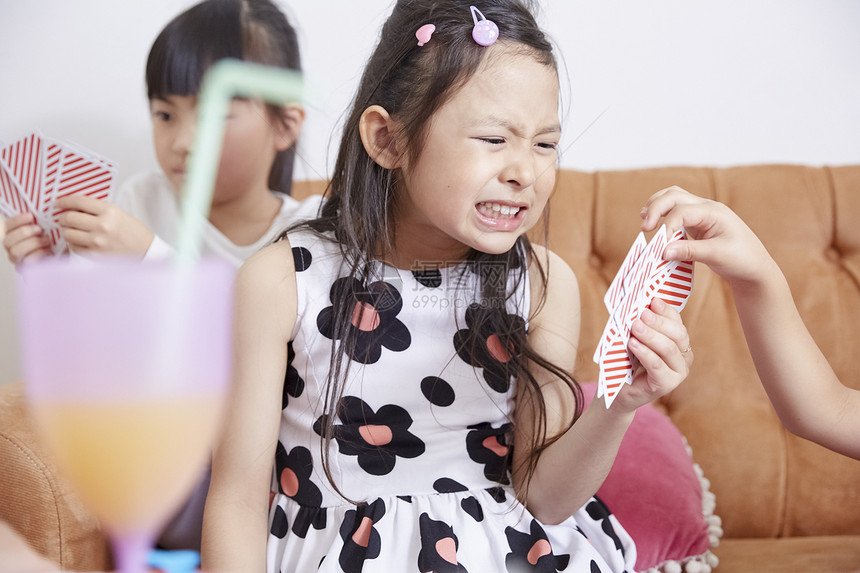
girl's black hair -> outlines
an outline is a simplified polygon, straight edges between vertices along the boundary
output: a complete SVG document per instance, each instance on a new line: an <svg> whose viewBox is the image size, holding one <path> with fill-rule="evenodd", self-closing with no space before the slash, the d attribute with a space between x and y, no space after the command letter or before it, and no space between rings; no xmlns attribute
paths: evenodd
<svg viewBox="0 0 860 573"><path fill-rule="evenodd" d="M193 6L173 19L160 33L151 47L146 67L147 96L149 100L174 95L185 96L198 94L203 76L212 64L221 59L232 58L299 71L301 67L300 56L296 32L283 12L271 0L206 0ZM296 148L292 147L277 154L269 176L269 188L290 194ZM281 114L278 106L266 105L272 118Z"/></svg>
<svg viewBox="0 0 860 573"><path fill-rule="evenodd" d="M471 34L474 24L469 6L476 0L399 0L382 28L379 41L364 71L352 108L346 118L333 175L326 192L327 198L319 217L305 225L322 236L336 236L355 286L367 284L375 260L385 260L396 244L392 219L397 198L400 171L382 168L366 152L359 135L360 115L371 105L383 106L403 129L396 136L404 145L410 165L420 155L433 114L475 74L488 49L475 43ZM527 487L542 452L560 436L547 436L546 407L533 368L542 368L568 383L577 405L568 429L581 412L582 392L572 375L542 357L529 343L523 319L506 311L506 301L524 284L530 265L536 265L545 287L548 269L539 263L526 236L521 236L509 252L497 255L472 251L467 266L474 271L479 283L478 303L470 306L468 337L451 349L460 356L475 357L485 353L487 333L494 333L511 356L505 375L527 385L535 400L518 400L518 407L533 407L536 425L523 471ZM359 293L344 287L334 296L333 343L326 389L326 411L321 448L324 470L334 488L328 452L342 391L351 363L345 356L355 356L357 333L351 324ZM500 42L517 53L525 54L558 72L552 46L535 21L532 4L527 0L482 0L477 8L500 28ZM437 27L430 41L418 47L415 31L428 22ZM543 299L532 304L532 314L542 306ZM285 238L290 228L278 238Z"/></svg>

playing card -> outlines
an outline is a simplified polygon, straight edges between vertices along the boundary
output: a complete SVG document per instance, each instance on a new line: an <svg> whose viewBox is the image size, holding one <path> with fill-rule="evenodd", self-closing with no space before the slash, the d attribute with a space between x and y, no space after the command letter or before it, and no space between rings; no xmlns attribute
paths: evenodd
<svg viewBox="0 0 860 573"><path fill-rule="evenodd" d="M52 203L61 198L77 195L91 197L99 199L107 199L111 194L114 182L115 166L82 153L79 149L66 147L63 151L58 170L56 182L56 188L53 194ZM61 211L54 210L51 215L55 222Z"/></svg>
<svg viewBox="0 0 860 573"><path fill-rule="evenodd" d="M22 199L27 202L29 207L28 211L36 211L35 201L40 188L40 176L43 152L43 144L41 138L37 132L32 132L23 138L11 144L0 149L0 156L11 176L16 180L18 191Z"/></svg>
<svg viewBox="0 0 860 573"><path fill-rule="evenodd" d="M631 325L639 316L642 309L639 305L643 291L645 290L647 281L651 278L655 267L662 262L662 254L667 243L667 239L665 225L662 225L652 238L631 271L631 277L627 286L624 300L616 317L616 324L625 345L629 339Z"/></svg>
<svg viewBox="0 0 860 573"><path fill-rule="evenodd" d="M693 274L693 263L690 261L673 261L672 268L666 273L666 277L658 287L653 295L676 307L676 310L680 311L684 308L692 290Z"/></svg>
<svg viewBox="0 0 860 573"><path fill-rule="evenodd" d="M20 191L16 180L6 166L4 161L0 157L0 210L4 217L11 217L23 213L31 212L29 205L24 199Z"/></svg>
<svg viewBox="0 0 860 573"><path fill-rule="evenodd" d="M57 176L60 166L63 148L60 143L48 140L46 143L45 156L42 165L42 191L35 206L37 210L45 216L49 216L49 210L53 202L56 190Z"/></svg>
<svg viewBox="0 0 860 573"><path fill-rule="evenodd" d="M622 298L624 282L635 262L639 259L647 244L644 234L641 231L637 236L627 254L618 272L611 283L604 297L604 303L608 311L612 312L616 308L618 301Z"/></svg>
<svg viewBox="0 0 860 573"><path fill-rule="evenodd" d="M633 368L631 357L619 333L610 328L610 339L605 346L606 350L601 362L600 375L598 382L599 396L604 394L607 409L611 404L623 384L632 382Z"/></svg>
<svg viewBox="0 0 860 573"><path fill-rule="evenodd" d="M619 270L613 279L604 297L604 304L611 316L624 296L624 285L635 262L639 259L647 244L644 234L640 232L629 249ZM607 339L607 334L610 324L607 322L607 326L598 344L593 357L593 362L598 362L604 348L604 344Z"/></svg>

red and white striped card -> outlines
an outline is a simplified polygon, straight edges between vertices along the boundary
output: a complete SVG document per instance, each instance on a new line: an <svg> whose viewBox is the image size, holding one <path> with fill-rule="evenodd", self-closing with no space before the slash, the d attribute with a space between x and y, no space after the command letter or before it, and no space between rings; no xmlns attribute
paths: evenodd
<svg viewBox="0 0 860 573"><path fill-rule="evenodd" d="M611 314L624 294L624 284L635 262L639 259L647 244L644 234L640 232L637 236L633 244L627 254L618 272L611 283L604 297L604 303L607 309Z"/></svg>
<svg viewBox="0 0 860 573"><path fill-rule="evenodd" d="M31 211L37 210L36 203L40 185L40 173L42 168L43 152L43 145L41 137L34 132L11 144L0 149L0 156L8 170L18 183L18 190L24 199L29 205Z"/></svg>
<svg viewBox="0 0 860 573"><path fill-rule="evenodd" d="M54 188L52 192L51 204L58 199L74 195L88 196L98 199L108 199L113 189L116 170L115 165L95 157L79 149L66 147L62 149ZM49 214L55 222L61 211L54 211Z"/></svg>
<svg viewBox="0 0 860 573"><path fill-rule="evenodd" d="M23 213L34 212L29 204L25 199L19 188L18 182L0 158L0 212L5 217L11 217Z"/></svg>

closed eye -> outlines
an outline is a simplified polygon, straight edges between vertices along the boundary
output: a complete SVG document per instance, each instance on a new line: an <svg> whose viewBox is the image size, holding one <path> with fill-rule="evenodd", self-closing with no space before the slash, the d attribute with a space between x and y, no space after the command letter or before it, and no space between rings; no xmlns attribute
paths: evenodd
<svg viewBox="0 0 860 573"><path fill-rule="evenodd" d="M505 143L505 141L503 138L491 137L480 137L476 139L492 145L501 145Z"/></svg>
<svg viewBox="0 0 860 573"><path fill-rule="evenodd" d="M558 144L553 142L553 143L546 142L544 143L538 143L537 146L543 149L550 150L556 150L558 145Z"/></svg>

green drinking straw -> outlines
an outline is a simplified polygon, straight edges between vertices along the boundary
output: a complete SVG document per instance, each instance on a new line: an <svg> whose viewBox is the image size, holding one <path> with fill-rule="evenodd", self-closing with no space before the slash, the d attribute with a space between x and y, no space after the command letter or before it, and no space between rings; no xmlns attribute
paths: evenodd
<svg viewBox="0 0 860 573"><path fill-rule="evenodd" d="M300 73L279 68L229 59L225 59L215 63L204 76L198 100L198 120L187 180L181 197L181 220L178 232L177 249L178 262L185 264L192 262L199 257L203 228L209 214L225 129L225 121L231 100L235 97L257 98L276 104L301 101L303 84Z"/></svg>

